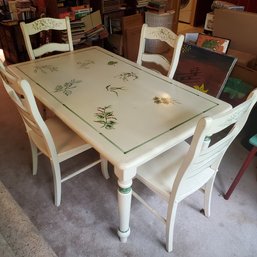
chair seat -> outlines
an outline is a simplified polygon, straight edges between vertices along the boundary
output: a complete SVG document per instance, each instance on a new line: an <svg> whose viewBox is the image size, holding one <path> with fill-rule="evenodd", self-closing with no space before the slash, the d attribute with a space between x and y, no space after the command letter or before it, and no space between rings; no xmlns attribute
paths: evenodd
<svg viewBox="0 0 257 257"><path fill-rule="evenodd" d="M177 174L180 167L182 163L188 152L190 145L184 141L176 146L153 159L138 168L137 175L136 177L143 183L155 192L161 196L165 196L165 199L168 200ZM197 176L197 172L194 176L186 178L179 191L179 195L178 197L179 201L183 199L187 196L206 183L210 179L210 174L214 174L216 172L209 168L202 172L201 176Z"/></svg>
<svg viewBox="0 0 257 257"><path fill-rule="evenodd" d="M256 147L257 147L257 134L253 136L249 139L249 143Z"/></svg>
<svg viewBox="0 0 257 257"><path fill-rule="evenodd" d="M74 156L74 151L77 155L79 152L81 153L91 148L91 147L87 142L82 139L67 126L59 119L56 117L52 117L54 118L47 119L45 122L53 138L58 156L60 162L70 157L67 156Z"/></svg>

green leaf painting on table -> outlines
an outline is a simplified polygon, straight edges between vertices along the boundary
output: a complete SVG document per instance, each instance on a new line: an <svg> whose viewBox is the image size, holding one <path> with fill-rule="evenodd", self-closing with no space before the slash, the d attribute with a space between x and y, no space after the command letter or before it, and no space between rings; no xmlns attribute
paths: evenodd
<svg viewBox="0 0 257 257"><path fill-rule="evenodd" d="M88 66L95 63L95 62L91 60L85 60L81 62L77 62L78 65L80 65L79 69L80 68L87 69L90 67Z"/></svg>
<svg viewBox="0 0 257 257"><path fill-rule="evenodd" d="M109 85L107 87L106 85L106 90L110 92L115 93L118 97L118 91L121 90L125 90L124 87L120 86L122 87L117 87Z"/></svg>
<svg viewBox="0 0 257 257"><path fill-rule="evenodd" d="M113 65L114 66L119 62L115 61L110 61L109 60L108 65Z"/></svg>
<svg viewBox="0 0 257 257"><path fill-rule="evenodd" d="M95 115L97 119L95 122L102 124L102 128L109 129L113 129L115 124L117 124L116 120L117 120L113 114L113 111L110 111L111 105L103 107L98 107L97 110L98 111Z"/></svg>
<svg viewBox="0 0 257 257"><path fill-rule="evenodd" d="M71 81L67 82L66 82L62 85L57 85L54 92L57 93L57 92L61 92L65 94L67 96L71 95L72 94L72 90L76 88L78 86L74 85L80 83L83 81L79 80L72 79Z"/></svg>
<svg viewBox="0 0 257 257"><path fill-rule="evenodd" d="M133 72L123 72L118 75L113 77L118 77L120 79L124 82L128 82L130 80L134 80L138 79L138 76ZM115 93L118 97L118 91L125 90L125 86L114 86L110 84L105 87L108 92ZM118 63L114 61L110 61L109 60L108 65L114 65Z"/></svg>
<svg viewBox="0 0 257 257"><path fill-rule="evenodd" d="M138 77L134 72L124 72L118 75L118 77L124 81L129 81L130 79L134 80L139 78Z"/></svg>
<svg viewBox="0 0 257 257"><path fill-rule="evenodd" d="M58 71L58 67L51 65L42 65L38 66L35 66L34 69L34 73L38 73L38 71L42 71L41 72L46 74L48 72L53 72Z"/></svg>

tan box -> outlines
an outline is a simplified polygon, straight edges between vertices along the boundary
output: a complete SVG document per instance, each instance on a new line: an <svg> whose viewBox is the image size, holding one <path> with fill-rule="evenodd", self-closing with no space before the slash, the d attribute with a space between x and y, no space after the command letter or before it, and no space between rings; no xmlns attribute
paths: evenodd
<svg viewBox="0 0 257 257"><path fill-rule="evenodd" d="M216 36L230 39L231 40L229 48L239 51L253 54L257 55L257 35L256 31L257 27L257 13L246 12L238 11L223 9L215 9L214 14L215 16L213 26L213 35Z"/></svg>

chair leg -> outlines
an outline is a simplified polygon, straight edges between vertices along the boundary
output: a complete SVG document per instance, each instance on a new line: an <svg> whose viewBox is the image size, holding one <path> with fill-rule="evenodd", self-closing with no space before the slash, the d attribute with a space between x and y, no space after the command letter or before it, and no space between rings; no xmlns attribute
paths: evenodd
<svg viewBox="0 0 257 257"><path fill-rule="evenodd" d="M205 187L204 202L204 213L206 217L209 217L210 216L211 202L213 187L216 175L216 172L211 179L206 183Z"/></svg>
<svg viewBox="0 0 257 257"><path fill-rule="evenodd" d="M169 207L167 216L166 227L166 248L168 252L171 252L173 249L173 244L174 230L174 226L175 222L176 214L178 203L174 201L173 203L169 203Z"/></svg>
<svg viewBox="0 0 257 257"><path fill-rule="evenodd" d="M37 174L38 162L38 150L36 146L31 139L30 140L29 138L31 147L32 159L32 174L35 175Z"/></svg>
<svg viewBox="0 0 257 257"><path fill-rule="evenodd" d="M59 162L52 160L51 159L52 173L53 171L54 188L54 193L55 205L58 207L60 205L61 201L61 177L60 166Z"/></svg>
<svg viewBox="0 0 257 257"><path fill-rule="evenodd" d="M108 170L108 162L104 157L100 156L101 160L101 167L102 173L105 179L109 179L110 178Z"/></svg>
<svg viewBox="0 0 257 257"><path fill-rule="evenodd" d="M224 196L224 197L227 201L230 197L235 188L239 182L242 176L245 172L251 162L252 159L255 155L257 151L257 147L253 147L251 151L249 153L246 159L243 164L234 180L229 188L227 192Z"/></svg>

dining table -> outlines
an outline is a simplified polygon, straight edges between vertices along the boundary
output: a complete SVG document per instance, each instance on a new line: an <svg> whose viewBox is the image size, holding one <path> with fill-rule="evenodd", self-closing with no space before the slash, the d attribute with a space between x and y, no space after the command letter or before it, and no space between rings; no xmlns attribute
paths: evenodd
<svg viewBox="0 0 257 257"><path fill-rule="evenodd" d="M25 62L14 64L8 66L9 71L20 78L29 80L34 96L39 100L82 138L88 142L105 158L113 165L118 185L118 213L119 217L118 234L121 242L126 242L130 234L130 228L129 224L131 211L132 185L138 167L192 136L199 120L203 117L215 115L226 111L232 108L230 104L176 81L115 54L98 46L93 46L69 52L63 53Z"/></svg>

